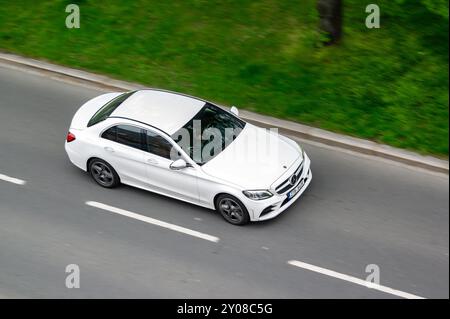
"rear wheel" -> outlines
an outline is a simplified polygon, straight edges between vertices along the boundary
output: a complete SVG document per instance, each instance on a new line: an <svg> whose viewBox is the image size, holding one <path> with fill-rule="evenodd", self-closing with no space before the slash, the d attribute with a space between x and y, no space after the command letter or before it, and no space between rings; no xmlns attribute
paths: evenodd
<svg viewBox="0 0 450 319"><path fill-rule="evenodd" d="M96 183L103 187L108 188L114 188L120 184L120 180L118 175L112 166L106 162L100 159L92 159L89 164L89 173Z"/></svg>
<svg viewBox="0 0 450 319"><path fill-rule="evenodd" d="M239 199L231 195L225 194L221 194L216 200L216 210L220 212L223 218L228 222L234 225L243 225L249 223L250 219L248 212L246 208Z"/></svg>

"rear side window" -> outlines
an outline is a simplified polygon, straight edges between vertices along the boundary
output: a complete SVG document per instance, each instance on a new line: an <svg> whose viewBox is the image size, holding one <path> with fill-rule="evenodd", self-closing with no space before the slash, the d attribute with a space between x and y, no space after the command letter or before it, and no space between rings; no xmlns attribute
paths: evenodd
<svg viewBox="0 0 450 319"><path fill-rule="evenodd" d="M173 145L161 136L153 132L147 130L146 135L147 151L158 156L165 158L170 159L171 152ZM176 159L171 159L174 160Z"/></svg>
<svg viewBox="0 0 450 319"><path fill-rule="evenodd" d="M101 137L124 145L138 149L145 150L144 135L144 130L138 127L133 126L129 125L119 125L110 128L103 133Z"/></svg>
<svg viewBox="0 0 450 319"><path fill-rule="evenodd" d="M113 141L117 141L117 126L113 126L107 130L102 134L102 138L104 138Z"/></svg>
<svg viewBox="0 0 450 319"><path fill-rule="evenodd" d="M108 118L117 108L122 103L130 96L135 92L133 91L129 92L127 92L120 95L109 102L97 111L88 123L88 127L92 126Z"/></svg>

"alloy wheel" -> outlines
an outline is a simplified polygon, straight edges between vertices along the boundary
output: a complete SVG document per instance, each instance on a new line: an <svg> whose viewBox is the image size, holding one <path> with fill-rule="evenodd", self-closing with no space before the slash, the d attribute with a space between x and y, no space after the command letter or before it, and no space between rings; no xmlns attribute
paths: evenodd
<svg viewBox="0 0 450 319"><path fill-rule="evenodd" d="M234 224L239 224L243 221L244 217L244 213L242 208L241 205L234 200L230 198L225 198L221 199L218 206L223 216L230 222Z"/></svg>
<svg viewBox="0 0 450 319"><path fill-rule="evenodd" d="M91 173L96 182L103 186L108 187L112 186L114 183L114 176L111 170L106 164L102 162L96 161L91 166Z"/></svg>

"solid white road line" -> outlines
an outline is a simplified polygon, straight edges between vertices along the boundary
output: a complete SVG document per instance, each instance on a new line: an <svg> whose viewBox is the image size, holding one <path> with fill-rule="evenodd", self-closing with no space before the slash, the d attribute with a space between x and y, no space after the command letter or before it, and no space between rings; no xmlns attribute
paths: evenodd
<svg viewBox="0 0 450 319"><path fill-rule="evenodd" d="M408 299L425 299L425 298L415 295L397 290L384 286L380 285L367 281L351 276L340 273L327 269L316 266L306 263L295 260L287 261L288 264L305 269L319 273L336 278L350 282L387 293Z"/></svg>
<svg viewBox="0 0 450 319"><path fill-rule="evenodd" d="M26 181L19 179L8 176L1 174L0 175L0 179L5 181L19 185L25 185L26 183Z"/></svg>
<svg viewBox="0 0 450 319"><path fill-rule="evenodd" d="M214 242L218 242L220 238L206 234L186 228L155 219L128 211L118 208L97 202L93 201L89 201L85 204L90 206L105 210L118 214L132 218L151 224L155 225L175 231L199 238L209 241Z"/></svg>

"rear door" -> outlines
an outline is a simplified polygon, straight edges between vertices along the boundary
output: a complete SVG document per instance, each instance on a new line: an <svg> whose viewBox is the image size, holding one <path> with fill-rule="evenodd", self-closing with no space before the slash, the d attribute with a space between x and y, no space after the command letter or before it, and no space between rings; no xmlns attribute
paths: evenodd
<svg viewBox="0 0 450 319"><path fill-rule="evenodd" d="M137 126L126 124L121 124L110 127L102 133L100 141L100 152L102 153L101 158L105 160L112 165L117 172L124 183L140 187L146 187L146 166L144 160L144 153L143 148L145 147L144 140L144 130Z"/></svg>

